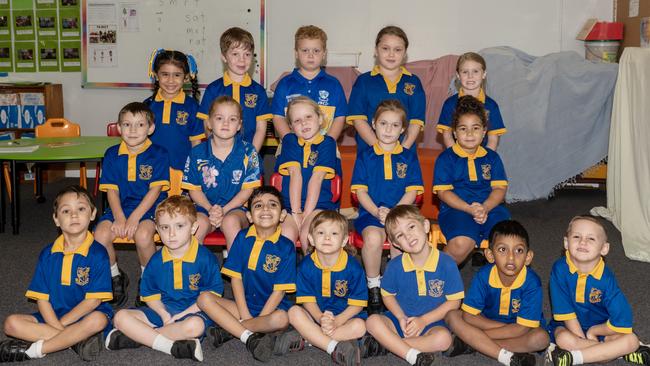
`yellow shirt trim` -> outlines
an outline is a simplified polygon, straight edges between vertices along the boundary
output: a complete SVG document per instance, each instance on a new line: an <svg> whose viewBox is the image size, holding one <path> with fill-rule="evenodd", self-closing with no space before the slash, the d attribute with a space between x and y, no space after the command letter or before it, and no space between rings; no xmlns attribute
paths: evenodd
<svg viewBox="0 0 650 366"><path fill-rule="evenodd" d="M273 245L277 243L281 234L281 230L280 226L277 227L275 232L270 237L266 238L261 238L257 236L256 228L253 224L247 231L246 238L251 237L255 238L254 244L249 257L247 268L250 270L255 271L256 269L260 254L263 246L266 241L270 241Z"/></svg>
<svg viewBox="0 0 650 366"><path fill-rule="evenodd" d="M327 267L321 264L320 260L316 251L311 254L311 258L317 268L321 270L321 297L331 297L331 272L339 272L346 268L348 257L347 253L342 249L339 251L339 255L335 264L331 267Z"/></svg>
<svg viewBox="0 0 650 366"><path fill-rule="evenodd" d="M474 308L464 303L461 305L461 309L466 312L473 315L477 315L481 313L481 310Z"/></svg>
<svg viewBox="0 0 650 366"><path fill-rule="evenodd" d="M224 86L232 85L232 96L239 104L240 100L240 87L242 86L247 87L251 85L251 79L247 72L243 78L242 82L236 82L230 78L228 70L224 72L223 80Z"/></svg>
<svg viewBox="0 0 650 366"><path fill-rule="evenodd" d="M430 246L430 253L424 265L420 268L416 267L411 258L410 253L404 253L402 256L402 265L405 272L415 271L416 275L418 291L418 296L426 296L427 292L427 289L425 277L425 272L435 272L437 267L440 254L439 249Z"/></svg>
<svg viewBox="0 0 650 366"><path fill-rule="evenodd" d="M162 121L163 124L170 124L170 119L172 103L184 104L185 100L185 92L181 89L178 94L174 97L170 99L165 99L162 95L162 91L163 90L159 89L154 99L157 102L164 102L163 106Z"/></svg>
<svg viewBox="0 0 650 366"><path fill-rule="evenodd" d="M173 267L174 289L177 290L183 289L183 262L194 263L196 259L198 251L198 240L193 236L192 236L190 244L183 256L179 258L173 257L168 248L165 245L162 249L162 262L164 263L169 261L173 261Z"/></svg>
<svg viewBox="0 0 650 366"><path fill-rule="evenodd" d="M632 332L633 329L630 327L617 327L611 324L611 323L609 320L606 322L606 326L610 329L618 333L627 334L633 333Z"/></svg>
<svg viewBox="0 0 650 366"><path fill-rule="evenodd" d="M308 303L316 303L317 301L315 296L298 296L300 297L296 297L296 302L297 304Z"/></svg>
<svg viewBox="0 0 650 366"><path fill-rule="evenodd" d="M121 142L119 146L118 152L118 156L121 155L128 155L127 172L127 181L136 181L136 173L137 175L136 164L137 156L148 149L153 143L147 138L143 145L137 152L133 153L130 152L125 142Z"/></svg>
<svg viewBox="0 0 650 366"><path fill-rule="evenodd" d="M386 84L389 94L396 94L397 86L401 80L404 74L410 76L413 75L403 66L401 66L400 71L398 78L394 81L390 80L382 74L379 65L375 65L371 72L371 76L382 75L383 79Z"/></svg>
<svg viewBox="0 0 650 366"><path fill-rule="evenodd" d="M467 158L468 172L470 182L471 181L476 181L478 180L477 176L477 172L475 163L475 159L478 158L483 157L487 155L487 151L481 146L478 147L476 152L471 155L466 152L457 142L452 147L454 153L461 157Z"/></svg>
<svg viewBox="0 0 650 366"><path fill-rule="evenodd" d="M58 252L63 253L63 257L61 271L60 275L61 285L70 286L72 282L71 280L72 276L72 265L75 254L81 255L85 257L88 255L89 247L93 243L94 239L93 235L88 231L85 240L72 252L65 252L64 243L65 239L63 235L60 235L55 241L51 249L51 253L56 253Z"/></svg>
<svg viewBox="0 0 650 366"><path fill-rule="evenodd" d="M568 249L565 253L567 265L571 274L578 273L578 277L577 279L575 301L578 303L585 303L585 289L588 276L592 275L591 276L598 280L600 280L604 271L605 265L604 261L601 256L599 261L589 273L581 273L572 261Z"/></svg>
<svg viewBox="0 0 650 366"><path fill-rule="evenodd" d="M574 313L569 313L567 314L553 314L553 318L557 321L564 321L574 319L576 318L576 314Z"/></svg>

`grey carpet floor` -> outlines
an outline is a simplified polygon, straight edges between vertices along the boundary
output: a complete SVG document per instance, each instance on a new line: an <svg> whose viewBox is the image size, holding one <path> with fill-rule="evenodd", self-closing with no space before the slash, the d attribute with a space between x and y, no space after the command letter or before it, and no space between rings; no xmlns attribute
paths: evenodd
<svg viewBox="0 0 650 366"><path fill-rule="evenodd" d="M31 195L31 186L25 184L21 188L22 223L20 236L12 236L10 225L0 237L0 270L3 284L0 288L0 323L11 313L30 313L36 310L35 305L25 300L24 293L32 275L39 251L56 237L56 229L52 221L51 197L66 184L73 184L74 180L69 179L45 186L48 202L36 205ZM530 234L532 248L535 252L533 266L547 287L551 265L562 252L562 237L569 219L576 214L587 213L591 207L605 204L606 197L604 192L591 190L562 190L552 200L542 200L508 205L513 217L523 223ZM635 332L643 342L650 342L650 304L648 300L650 264L632 261L624 256L620 233L609 223L607 229L612 249L606 260L616 275L620 286L633 307ZM144 347L139 349L110 352L103 352L96 364L101 365L140 365L193 364L193 361L180 361ZM206 362L233 366L256 364L241 342L231 340L218 350L205 342L203 348ZM317 349L309 348L304 351L273 359L268 365L315 365L330 364L327 355ZM66 350L29 363L36 365L56 365L83 364L72 351ZM498 365L495 361L479 355L469 355L450 359L438 357L436 363L442 365ZM133 284L139 270L135 253L130 247L122 247L118 249L118 262L131 276ZM362 361L367 365L408 365L403 361L393 356L385 356ZM461 272L467 286L474 272L468 264ZM549 297L545 295L544 310L547 320L550 315ZM130 299L135 297L136 286L129 286ZM610 364L626 364L619 360ZM538 364L542 364L542 358L538 357Z"/></svg>

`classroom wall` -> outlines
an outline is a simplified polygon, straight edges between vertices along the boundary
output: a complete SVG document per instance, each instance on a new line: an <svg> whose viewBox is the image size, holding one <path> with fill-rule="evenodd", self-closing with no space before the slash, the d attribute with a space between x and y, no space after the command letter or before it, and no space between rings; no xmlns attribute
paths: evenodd
<svg viewBox="0 0 650 366"><path fill-rule="evenodd" d="M497 0L488 2L480 0L460 2L413 0L398 3L410 3L418 8L408 24L401 24L413 40L409 55L411 61L494 46L509 45L535 55L567 50L574 50L584 54L582 43L573 38L587 18L595 17L605 20L613 20L613 0ZM267 0L267 79L270 85L282 72L293 68L293 33L298 26L311 23L321 25L328 32L330 55L337 51L348 51L362 52L359 65L361 71L367 71L372 65L372 51L375 34L379 28L395 19L395 1L381 0L330 0L326 2L311 0ZM44 81L63 84L65 117L80 124L84 135L104 135L106 122L115 120L120 107L133 100L142 100L150 94L149 90L81 89L81 73L12 73L7 77L0 78L0 82L35 81ZM218 35L214 35L213 43L218 41ZM161 44L145 46L165 47ZM358 14L351 18L350 11ZM530 24L536 24L535 29L531 29ZM464 4L460 9L458 3Z"/></svg>

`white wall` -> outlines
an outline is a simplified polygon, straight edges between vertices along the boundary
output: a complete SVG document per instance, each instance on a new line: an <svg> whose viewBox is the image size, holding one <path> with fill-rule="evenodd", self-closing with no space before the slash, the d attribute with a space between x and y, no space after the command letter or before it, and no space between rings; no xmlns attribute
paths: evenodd
<svg viewBox="0 0 650 366"><path fill-rule="evenodd" d="M613 16L612 0L468 0L461 2L414 0L399 2L392 0L267 0L267 80L274 81L282 71L290 69L293 65L293 34L298 26L311 23L320 25L328 32L330 53L340 51L362 52L360 70L367 71L372 65L372 52L375 34L380 27L402 17L393 5L407 3L418 10L410 13L408 24L400 22L412 40L409 50L410 60L438 57L447 54L479 49L492 46L509 45L535 55L566 50L575 50L583 54L582 43L573 39L586 18L595 17L605 20L611 20ZM63 84L65 117L82 125L83 135L104 135L106 122L114 121L121 106L133 100L142 100L150 94L149 90L113 89L82 89L80 73L13 73L5 78L0 78L0 82L31 81L45 81ZM146 47L165 47L161 45L146 45Z"/></svg>

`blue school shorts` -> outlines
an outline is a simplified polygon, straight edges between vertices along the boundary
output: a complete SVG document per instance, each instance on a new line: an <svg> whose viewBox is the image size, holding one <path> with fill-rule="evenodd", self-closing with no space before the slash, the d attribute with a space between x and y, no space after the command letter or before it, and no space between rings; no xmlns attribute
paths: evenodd
<svg viewBox="0 0 650 366"><path fill-rule="evenodd" d="M354 226L356 231L361 234L364 229L369 226L374 226L380 228L384 228L384 225L374 216L366 212L358 216L358 218L354 220Z"/></svg>
<svg viewBox="0 0 650 366"><path fill-rule="evenodd" d="M143 307L132 308L143 312L149 322L156 328L162 327L164 325L162 320L158 314L152 309L146 306L141 306ZM205 336L205 332L209 327L215 325L211 318L201 311L189 314L188 314L177 320L176 322L182 321L190 317L194 316L198 317L202 319L204 324L204 331L200 338L201 340Z"/></svg>
<svg viewBox="0 0 650 366"><path fill-rule="evenodd" d="M390 311L387 311L382 314L383 315L387 317L391 320L397 331L397 334L402 338L404 338L404 335L398 320ZM433 327L437 326L441 326L447 328L447 326L444 320L440 320L433 323L428 324L422 331L419 336L421 336L425 334Z"/></svg>
<svg viewBox="0 0 650 366"><path fill-rule="evenodd" d="M140 218L140 222L147 220L155 221L155 210L156 206L154 205ZM111 222L115 221L111 208L107 208L104 213L97 222L98 224L103 221L107 220ZM124 208L123 206L123 210L127 220L131 214L136 208Z"/></svg>
<svg viewBox="0 0 650 366"><path fill-rule="evenodd" d="M438 218L439 226L448 243L452 239L458 236L465 236L474 240L476 247L479 247L482 240L489 239L490 232L493 226L499 222L510 219L510 213L503 205L499 205L491 210L488 214L487 221L483 224L476 223L471 215L462 211L451 208L440 213Z"/></svg>

